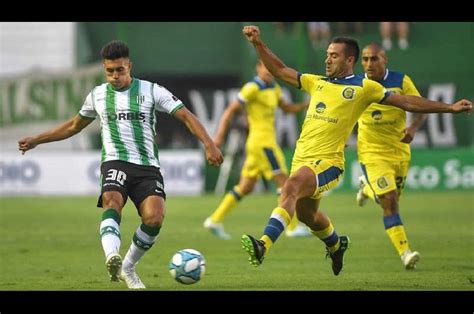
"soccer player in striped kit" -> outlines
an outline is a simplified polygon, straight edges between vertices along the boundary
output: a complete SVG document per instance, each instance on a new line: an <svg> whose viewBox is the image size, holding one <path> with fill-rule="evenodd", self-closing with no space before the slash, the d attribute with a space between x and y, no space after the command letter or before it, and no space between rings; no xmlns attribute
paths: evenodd
<svg viewBox="0 0 474 314"><path fill-rule="evenodd" d="M163 178L160 172L158 149L155 139L156 110L168 113L184 123L193 134L204 144L207 161L214 166L219 166L223 160L222 154L198 119L187 109L181 101L164 87L152 82L141 80L131 76L132 63L129 56L129 49L126 43L119 41L111 41L102 48L103 64L107 82L95 87L87 96L83 105L78 114L59 126L33 137L27 137L19 140L19 150L24 153L40 144L66 139L78 133L98 117L100 121L102 144L101 163L101 192L97 206L103 208L102 220L100 226L100 237L106 260L106 266L112 281L124 280L130 289L144 289L145 286L135 271L136 264L155 242L159 234L165 215L165 201L166 197ZM123 260L119 252L121 243L120 228L122 210L129 196L133 201L141 218L141 223L135 231L131 245Z"/></svg>

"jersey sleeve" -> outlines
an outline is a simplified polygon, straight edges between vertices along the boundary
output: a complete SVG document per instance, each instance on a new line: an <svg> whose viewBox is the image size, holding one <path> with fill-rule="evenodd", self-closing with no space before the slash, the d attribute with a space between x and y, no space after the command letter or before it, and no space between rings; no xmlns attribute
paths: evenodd
<svg viewBox="0 0 474 314"><path fill-rule="evenodd" d="M297 77L299 85L299 88L307 92L308 94L313 88L313 87L318 80L322 78L322 76L310 74L306 74L298 73L298 77Z"/></svg>
<svg viewBox="0 0 474 314"><path fill-rule="evenodd" d="M238 95L238 99L241 104L245 104L251 101L255 98L257 94L259 89L256 83L252 82L249 82L242 87Z"/></svg>
<svg viewBox="0 0 474 314"><path fill-rule="evenodd" d="M180 100L170 92L164 87L157 84L153 84L153 98L155 101L155 109L162 112L166 112L173 116L176 111L184 106L181 100Z"/></svg>
<svg viewBox="0 0 474 314"><path fill-rule="evenodd" d="M83 117L91 119L95 119L97 115L97 113L94 108L93 103L93 91L87 95L87 96L79 112L79 114Z"/></svg>
<svg viewBox="0 0 474 314"><path fill-rule="evenodd" d="M372 103L376 103L381 104L391 93L391 92L387 90L379 83L375 81L367 79L364 79L363 88L364 86L365 96L369 104Z"/></svg>
<svg viewBox="0 0 474 314"><path fill-rule="evenodd" d="M410 77L407 75L405 75L403 79L403 84L402 89L403 95L407 95L420 96L420 94Z"/></svg>

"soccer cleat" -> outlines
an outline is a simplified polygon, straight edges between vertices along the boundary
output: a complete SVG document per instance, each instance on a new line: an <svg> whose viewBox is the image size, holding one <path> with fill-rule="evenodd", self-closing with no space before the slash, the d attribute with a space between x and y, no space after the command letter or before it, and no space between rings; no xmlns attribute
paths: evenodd
<svg viewBox="0 0 474 314"><path fill-rule="evenodd" d="M119 276L121 269L122 263L122 259L118 253L111 253L107 258L106 262L106 266L110 276L110 280L115 282L119 282L120 280Z"/></svg>
<svg viewBox="0 0 474 314"><path fill-rule="evenodd" d="M226 240L228 240L232 237L227 233L225 232L224 228L223 223L213 223L211 219L207 218L204 222L203 226L207 229L214 235L221 239Z"/></svg>
<svg viewBox="0 0 474 314"><path fill-rule="evenodd" d="M349 237L345 236L340 236L339 238L340 242L340 246L338 250L331 254L329 250L326 246L327 253L325 258L330 257L332 261L332 268L334 275L338 275L342 269L343 267L344 262L343 261L343 257L345 252L348 248L350 242Z"/></svg>
<svg viewBox="0 0 474 314"><path fill-rule="evenodd" d="M249 255L249 263L257 267L258 266L263 262L264 256L266 249L263 241L262 240L258 240L249 235L242 235L241 239L242 247Z"/></svg>
<svg viewBox="0 0 474 314"><path fill-rule="evenodd" d="M312 236L312 234L306 226L301 224L298 224L295 229L291 230L286 229L285 233L287 237L307 237Z"/></svg>
<svg viewBox="0 0 474 314"><path fill-rule="evenodd" d="M363 193L363 190L367 183L367 182L364 176L363 175L359 177L359 189L356 196L356 200L358 205L362 207L363 206L365 205L369 198L368 196Z"/></svg>
<svg viewBox="0 0 474 314"><path fill-rule="evenodd" d="M144 289L146 288L142 281L140 279L134 268L131 269L126 271L122 269L121 274L121 278L127 285L129 289Z"/></svg>
<svg viewBox="0 0 474 314"><path fill-rule="evenodd" d="M416 263L420 260L421 256L420 256L419 252L416 251L412 252L412 251L408 249L401 255L401 259L405 267L405 269L410 270L415 269L416 267Z"/></svg>

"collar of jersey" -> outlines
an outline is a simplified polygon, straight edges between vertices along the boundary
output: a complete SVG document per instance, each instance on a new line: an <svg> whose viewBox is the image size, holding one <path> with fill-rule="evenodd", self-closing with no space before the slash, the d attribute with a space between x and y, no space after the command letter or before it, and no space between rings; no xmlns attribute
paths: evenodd
<svg viewBox="0 0 474 314"><path fill-rule="evenodd" d="M258 76L256 76L254 77L254 81L255 81L259 84L264 88L270 88L274 87L274 84L276 83L273 82L269 84L268 84L264 81Z"/></svg>
<svg viewBox="0 0 474 314"><path fill-rule="evenodd" d="M389 71L387 67L386 70L386 71L384 76L382 80L380 81L385 81L387 78L389 74ZM364 73L365 78L367 78L368 80L367 73Z"/></svg>
<svg viewBox="0 0 474 314"><path fill-rule="evenodd" d="M132 77L132 80L130 84L127 88L121 90L117 90L113 88L113 86L109 83L107 83L107 88L109 91L118 92L124 92L130 89L133 85L138 83L138 80Z"/></svg>
<svg viewBox="0 0 474 314"><path fill-rule="evenodd" d="M350 75L342 78L329 78L328 76L327 80L330 82L342 82L340 81L351 79L355 77L355 75L353 74Z"/></svg>

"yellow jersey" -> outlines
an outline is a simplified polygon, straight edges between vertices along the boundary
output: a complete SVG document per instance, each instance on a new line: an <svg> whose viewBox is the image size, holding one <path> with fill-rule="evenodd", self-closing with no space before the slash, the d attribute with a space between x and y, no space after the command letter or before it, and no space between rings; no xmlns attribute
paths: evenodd
<svg viewBox="0 0 474 314"><path fill-rule="evenodd" d="M263 146L265 143L276 144L275 114L282 95L281 87L275 82L268 84L266 83L257 76L251 81L245 84L240 91L238 95L238 98L241 104L243 104L247 114L249 126L249 132L247 140L247 143Z"/></svg>
<svg viewBox="0 0 474 314"><path fill-rule="evenodd" d="M357 141L359 160L362 164L375 160L408 161L411 155L409 144L400 141L404 136L403 131L406 127L406 112L402 109L392 106L388 106L373 102L361 116L358 121L358 143ZM420 96L419 92L409 77L403 73L391 71L387 69L384 77L379 83L383 85L387 90L398 94ZM367 78L365 74L359 76Z"/></svg>
<svg viewBox="0 0 474 314"><path fill-rule="evenodd" d="M316 75L298 73L298 80L301 89L310 94L311 98L300 136L297 142L293 162L305 162L320 159L332 159L336 166L344 170L344 147L356 122L360 116L370 104L375 102L380 103L390 94L381 84L371 80L353 75L342 78L332 78Z"/></svg>

